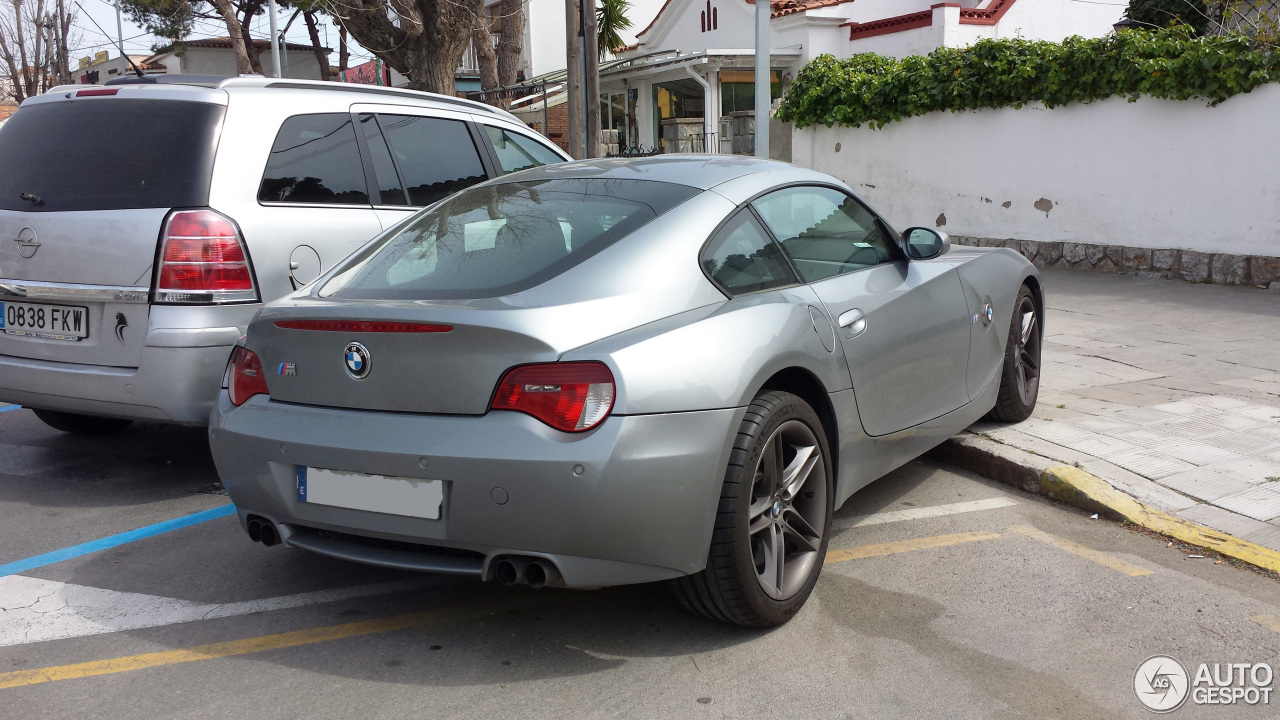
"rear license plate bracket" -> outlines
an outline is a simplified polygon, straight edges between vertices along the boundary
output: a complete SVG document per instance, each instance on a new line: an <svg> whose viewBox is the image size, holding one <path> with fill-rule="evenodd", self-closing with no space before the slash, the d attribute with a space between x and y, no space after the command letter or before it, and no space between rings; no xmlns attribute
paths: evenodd
<svg viewBox="0 0 1280 720"><path fill-rule="evenodd" d="M433 520L440 520L444 491L444 481L439 480L390 476L303 466L298 466L296 477L297 502Z"/></svg>
<svg viewBox="0 0 1280 720"><path fill-rule="evenodd" d="M9 335L35 337L49 339L75 341L83 340L89 336L89 315L87 307L39 303L0 301L0 332Z"/></svg>

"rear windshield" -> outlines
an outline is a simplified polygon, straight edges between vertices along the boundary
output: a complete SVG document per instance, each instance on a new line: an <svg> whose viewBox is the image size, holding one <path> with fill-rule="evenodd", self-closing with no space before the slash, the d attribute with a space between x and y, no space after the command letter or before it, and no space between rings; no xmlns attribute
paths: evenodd
<svg viewBox="0 0 1280 720"><path fill-rule="evenodd" d="M0 130L0 210L47 212L206 206L218 128L226 108L220 105L198 102L94 97L22 106Z"/></svg>
<svg viewBox="0 0 1280 720"><path fill-rule="evenodd" d="M560 274L699 192L691 187L651 181L608 179L557 179L476 186L420 214L398 231L376 242L353 258L350 265L322 287L321 296L368 299L426 299L496 297L525 290Z"/></svg>

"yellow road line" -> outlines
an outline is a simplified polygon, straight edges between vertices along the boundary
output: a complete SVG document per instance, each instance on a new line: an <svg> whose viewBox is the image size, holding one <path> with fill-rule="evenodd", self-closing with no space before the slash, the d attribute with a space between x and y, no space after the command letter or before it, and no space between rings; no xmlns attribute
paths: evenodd
<svg viewBox="0 0 1280 720"><path fill-rule="evenodd" d="M1017 535L1027 536L1124 574L1135 577L1153 574L1151 570L1126 562L1115 556L1045 532L1030 526L1015 526L1007 529L1004 533L990 532L969 532L939 535L828 551L825 558L825 564L837 563L850 560L884 556L919 550L951 546L975 541L995 539Z"/></svg>
<svg viewBox="0 0 1280 720"><path fill-rule="evenodd" d="M1273 615L1268 615L1264 614L1249 618L1249 620L1280 634L1280 619Z"/></svg>
<svg viewBox="0 0 1280 720"><path fill-rule="evenodd" d="M34 685L56 681L119 673L167 665L241 655L397 630L424 624L441 616L441 612L418 612L377 619L275 634L240 640L196 646L185 649L155 652L80 663L11 672L0 674L0 689Z"/></svg>
<svg viewBox="0 0 1280 720"><path fill-rule="evenodd" d="M865 558L882 556L924 549L943 547L969 542L1000 538L1002 534L991 532L965 532L853 547L839 550L829 550L824 560L827 564Z"/></svg>
<svg viewBox="0 0 1280 720"><path fill-rule="evenodd" d="M1280 572L1280 552L1236 537L1229 533L1217 531L1145 505L1113 487L1107 481L1070 466L1056 466L1045 469L1040 479L1041 487L1047 496L1074 506L1122 518L1127 521L1186 543L1207 548L1269 570Z"/></svg>
<svg viewBox="0 0 1280 720"><path fill-rule="evenodd" d="M1030 526L1016 526L1008 529L1009 533L1029 536L1039 541L1059 548L1103 566L1133 577L1153 574L1153 571L1131 564L1111 554L1096 550L1067 539L1050 534Z"/></svg>

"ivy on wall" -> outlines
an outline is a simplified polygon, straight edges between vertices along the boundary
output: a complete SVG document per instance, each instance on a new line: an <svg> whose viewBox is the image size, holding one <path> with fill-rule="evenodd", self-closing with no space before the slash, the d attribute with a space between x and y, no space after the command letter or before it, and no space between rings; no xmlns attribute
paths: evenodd
<svg viewBox="0 0 1280 720"><path fill-rule="evenodd" d="M778 118L801 127L817 124L881 128L888 123L941 110L959 111L985 108L1020 107L1031 101L1042 101L1048 108L1120 95L1132 101L1143 95L1167 99L1203 99L1213 105L1263 84L1280 80L1280 52L1273 52L1242 35L1198 37L1185 25L1155 31L1125 30L1099 38L1070 37L1060 43L1014 39L982 40L966 48L939 48L926 56L909 56L899 60L865 52L840 61L829 54L817 57L802 68L783 99Z"/></svg>

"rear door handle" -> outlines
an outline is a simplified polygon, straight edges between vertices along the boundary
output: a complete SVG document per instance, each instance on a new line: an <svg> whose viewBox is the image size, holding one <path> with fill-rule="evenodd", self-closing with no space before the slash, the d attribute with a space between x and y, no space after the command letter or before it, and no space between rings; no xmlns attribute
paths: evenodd
<svg viewBox="0 0 1280 720"><path fill-rule="evenodd" d="M854 308L841 314L838 319L839 326L847 330L850 337L855 337L866 331L867 324L865 313L859 309Z"/></svg>

